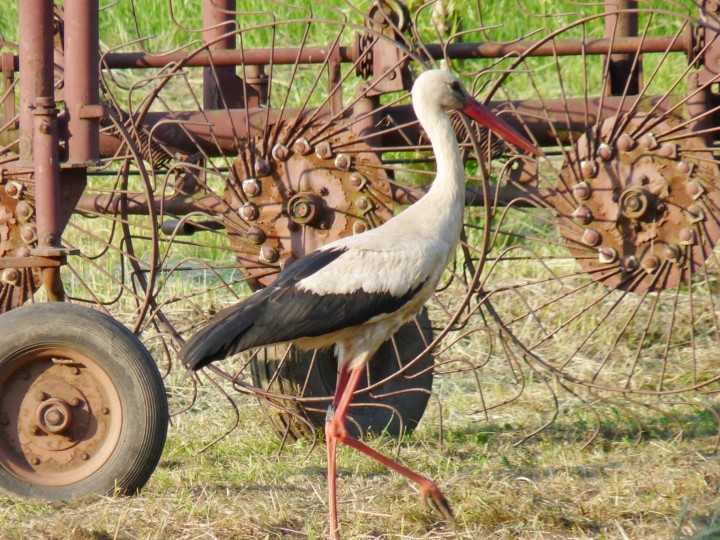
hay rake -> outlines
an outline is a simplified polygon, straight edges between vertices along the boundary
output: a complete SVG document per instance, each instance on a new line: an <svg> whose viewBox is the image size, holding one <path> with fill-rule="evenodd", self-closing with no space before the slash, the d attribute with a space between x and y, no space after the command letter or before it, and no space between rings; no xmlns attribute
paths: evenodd
<svg viewBox="0 0 720 540"><path fill-rule="evenodd" d="M0 363L0 485L13 492L55 498L112 489L135 490L147 480L159 458L165 436L167 409L159 372L172 378L176 349L199 322L251 290L270 284L282 265L328 241L365 230L389 218L398 206L420 198L434 166L430 148L411 111L407 92L422 66L443 63L460 73L506 120L546 149L546 159L520 158L486 133L456 122L468 170L466 228L455 262L428 310L377 353L387 360L372 363L353 418L358 432L401 432L418 424L431 395L434 376L456 373L470 381L480 413L518 399L530 374L590 404L623 399L663 410L688 402L717 416L711 398L718 390L720 198L716 149L720 47L717 2L556 2L550 12L543 2L520 0L450 8L442 1L409 6L395 0L368 2L254 2L211 0L197 3L120 1L100 7L97 1L68 0L60 7L46 1L19 2L18 28L0 40L3 84L0 136L0 299L6 328L21 338L4 340ZM215 385L262 398L274 428L283 437L313 437L336 382L332 352L267 348L204 375ZM485 392L479 381L498 376L512 389L502 396ZM522 29L503 23L508 8L521 13ZM128 432L144 451L133 456L122 442ZM195 390L175 408L192 407ZM118 378L126 365L133 366L131 380ZM151 19L165 21L159 32L148 25Z"/></svg>

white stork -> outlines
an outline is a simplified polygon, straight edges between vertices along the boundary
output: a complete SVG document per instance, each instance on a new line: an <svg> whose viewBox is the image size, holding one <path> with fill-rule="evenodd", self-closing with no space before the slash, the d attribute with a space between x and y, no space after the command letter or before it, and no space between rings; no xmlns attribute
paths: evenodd
<svg viewBox="0 0 720 540"><path fill-rule="evenodd" d="M346 430L345 419L353 394L369 359L401 326L416 315L431 296L448 262L455 251L463 222L464 200L464 166L447 110L459 111L471 117L521 149L539 156L537 148L470 96L458 79L446 70L429 70L420 75L413 86L412 101L418 119L432 144L437 166L436 178L425 196L419 201L377 228L330 243L296 260L279 274L274 284L256 292L244 301L219 313L187 342L180 353L185 365L195 371L212 362L254 347L291 342L303 349L335 347L339 370L336 391L326 419L325 430L328 458L328 484L330 536L337 539L336 478L335 453L337 442L342 442L377 460L418 484L424 499L428 500L449 520L453 512L435 482L413 472L350 436Z"/></svg>

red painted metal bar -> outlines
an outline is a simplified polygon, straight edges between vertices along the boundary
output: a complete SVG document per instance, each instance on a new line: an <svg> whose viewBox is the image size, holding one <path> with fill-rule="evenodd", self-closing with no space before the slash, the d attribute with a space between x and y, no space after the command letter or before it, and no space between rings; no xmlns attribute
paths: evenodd
<svg viewBox="0 0 720 540"><path fill-rule="evenodd" d="M586 40L562 39L538 45L537 41L465 43L448 44L444 50L442 45L432 44L425 46L432 58L443 59L445 50L448 57L455 59L496 58L527 53L531 56L566 56L577 55L630 54L635 53L641 46L643 53L684 52L687 45L681 40L677 40L672 37L625 37L616 39L611 43L611 39L603 38ZM238 50L220 50L212 52L212 63L217 66L246 65L293 64L297 61L301 64L322 63L329 52L326 47L305 47L301 49L289 48ZM175 63L182 62L188 66L210 66L209 54L205 51L201 51L190 58L188 52L172 52L165 54L140 52L112 53L105 56L104 61L109 68L141 68L162 67ZM352 47L339 47L340 59L344 62L354 62L355 56Z"/></svg>
<svg viewBox="0 0 720 540"><path fill-rule="evenodd" d="M70 164L82 166L99 158L99 119L103 114L103 108L99 106L99 71L98 0L65 0L65 62L64 69L65 73L64 94L68 115L68 160Z"/></svg>
<svg viewBox="0 0 720 540"><path fill-rule="evenodd" d="M20 88L20 130L19 147L20 157L23 162L33 162L33 133L34 129L33 108L38 97L50 97L54 95L53 86L53 4L52 0L23 0L19 2L19 64L23 73L23 79Z"/></svg>

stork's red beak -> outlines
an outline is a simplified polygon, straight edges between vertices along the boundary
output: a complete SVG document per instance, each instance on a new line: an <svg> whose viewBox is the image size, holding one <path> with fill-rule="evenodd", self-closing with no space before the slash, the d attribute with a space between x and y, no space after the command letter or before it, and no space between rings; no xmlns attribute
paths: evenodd
<svg viewBox="0 0 720 540"><path fill-rule="evenodd" d="M543 155L542 151L535 146L522 135L501 119L490 111L487 107L469 96L464 106L460 111L483 125L511 144L531 154L539 157Z"/></svg>

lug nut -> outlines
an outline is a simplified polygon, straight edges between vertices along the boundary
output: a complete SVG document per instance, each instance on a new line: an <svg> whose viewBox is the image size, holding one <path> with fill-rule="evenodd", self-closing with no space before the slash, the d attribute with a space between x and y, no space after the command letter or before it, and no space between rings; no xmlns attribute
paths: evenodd
<svg viewBox="0 0 720 540"><path fill-rule="evenodd" d="M621 151L626 151L630 150L635 146L635 142L631 136L627 133L623 133L618 139L616 145L617 143L617 148Z"/></svg>
<svg viewBox="0 0 720 540"><path fill-rule="evenodd" d="M316 156L322 159L329 159L332 155L332 150L330 144L326 141L324 141L319 143L316 147L315 152Z"/></svg>
<svg viewBox="0 0 720 540"><path fill-rule="evenodd" d="M590 210L585 206L581 205L573 211L571 215L572 215L573 219L579 223L584 224L589 224L592 220L592 214Z"/></svg>
<svg viewBox="0 0 720 540"><path fill-rule="evenodd" d="M259 211L258 206L251 202L247 202L240 209L240 214L243 219L247 221L253 221L258 219L259 215Z"/></svg>
<svg viewBox="0 0 720 540"><path fill-rule="evenodd" d="M282 143L278 143L273 147L272 151L272 155L274 159L280 161L284 161L288 159L289 155L289 151L287 147Z"/></svg>
<svg viewBox="0 0 720 540"><path fill-rule="evenodd" d="M586 229L583 233L581 240L582 243L588 246L593 247L597 246L600 242L601 236L599 232L593 229Z"/></svg>
<svg viewBox="0 0 720 540"><path fill-rule="evenodd" d="M590 185L585 180L574 185L572 189L574 196L579 200L584 201L590 199L592 191Z"/></svg>
<svg viewBox="0 0 720 540"><path fill-rule="evenodd" d="M262 191L262 187L260 182L254 178L249 178L242 181L242 189L245 194L249 197L255 197L260 195Z"/></svg>
<svg viewBox="0 0 720 540"><path fill-rule="evenodd" d="M679 231L678 238L678 243L681 245L695 245L695 231L690 228L683 228Z"/></svg>
<svg viewBox="0 0 720 540"><path fill-rule="evenodd" d="M641 263L641 267L649 274L654 273L657 269L660 263L660 261L658 257L654 255L650 255L644 258Z"/></svg>
<svg viewBox="0 0 720 540"><path fill-rule="evenodd" d="M301 137L297 139L293 145L293 151L300 155L308 155L311 151L311 147L307 140Z"/></svg>
<svg viewBox="0 0 720 540"><path fill-rule="evenodd" d="M597 172L597 165L594 161L588 160L583 160L580 164L580 168L582 177L587 179L591 178L595 176Z"/></svg>
<svg viewBox="0 0 720 540"><path fill-rule="evenodd" d="M349 155L341 153L337 155L334 161L335 165L339 169L344 170L348 170L351 165L351 159Z"/></svg>
<svg viewBox="0 0 720 540"><path fill-rule="evenodd" d="M617 259L617 253L615 249L607 246L603 246L598 251L598 259L600 263L607 264L615 262Z"/></svg>
<svg viewBox="0 0 720 540"><path fill-rule="evenodd" d="M259 257L259 261L265 263L274 263L278 260L279 256L278 251L274 247L265 245L261 247Z"/></svg>
<svg viewBox="0 0 720 540"><path fill-rule="evenodd" d="M254 167L255 173L259 176L266 176L270 173L271 169L271 165L266 159L262 158L258 158L255 162Z"/></svg>

